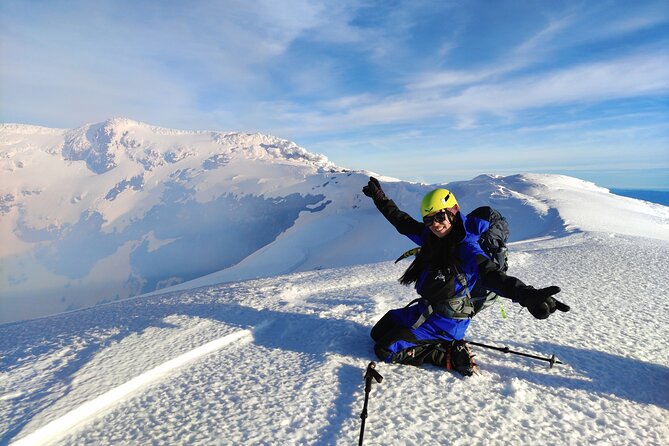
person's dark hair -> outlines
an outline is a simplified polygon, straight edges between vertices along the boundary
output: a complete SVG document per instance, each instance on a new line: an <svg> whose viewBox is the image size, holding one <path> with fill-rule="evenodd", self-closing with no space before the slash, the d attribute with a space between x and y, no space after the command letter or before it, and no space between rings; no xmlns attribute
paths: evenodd
<svg viewBox="0 0 669 446"><path fill-rule="evenodd" d="M411 264L399 279L400 283L407 286L418 281L423 271L428 270L436 270L449 265L454 261L454 251L453 238L449 237L441 239L430 232L416 257Z"/></svg>
<svg viewBox="0 0 669 446"><path fill-rule="evenodd" d="M403 274L398 280L403 285L409 285L417 282L424 270L437 270L451 265L455 259L455 247L457 243L464 235L464 230L461 219L456 216L453 231L447 236L443 238L438 237L428 230L425 240L417 256Z"/></svg>

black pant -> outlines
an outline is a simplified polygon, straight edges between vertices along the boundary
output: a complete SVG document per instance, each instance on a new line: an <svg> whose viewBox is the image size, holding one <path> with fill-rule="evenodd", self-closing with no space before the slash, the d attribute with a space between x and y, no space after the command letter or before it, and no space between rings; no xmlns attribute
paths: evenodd
<svg viewBox="0 0 669 446"><path fill-rule="evenodd" d="M384 361L389 358L391 362L419 366L426 362L435 365L445 367L447 356L451 342L440 340L418 340L409 329L396 323L389 311L375 325L371 331L371 336L375 343L375 352L380 359ZM416 345L393 353L388 347L399 341L405 341Z"/></svg>

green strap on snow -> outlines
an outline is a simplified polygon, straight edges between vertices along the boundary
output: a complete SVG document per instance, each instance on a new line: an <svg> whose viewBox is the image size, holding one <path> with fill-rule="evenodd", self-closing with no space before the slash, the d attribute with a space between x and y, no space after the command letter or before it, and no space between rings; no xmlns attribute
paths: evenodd
<svg viewBox="0 0 669 446"><path fill-rule="evenodd" d="M507 318L507 314L506 313L503 305L500 299L500 308L502 316L505 320Z"/></svg>

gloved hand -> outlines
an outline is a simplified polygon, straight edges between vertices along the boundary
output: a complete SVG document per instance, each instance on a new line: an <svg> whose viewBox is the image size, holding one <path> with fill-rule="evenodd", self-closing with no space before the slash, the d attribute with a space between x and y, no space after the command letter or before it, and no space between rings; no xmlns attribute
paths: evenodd
<svg viewBox="0 0 669 446"><path fill-rule="evenodd" d="M567 313L571 307L555 299L553 296L561 291L559 287L555 286L550 286L545 288L537 289L529 286L520 289L517 294L516 299L522 306L526 307L533 316L538 319L547 319L556 309Z"/></svg>
<svg viewBox="0 0 669 446"><path fill-rule="evenodd" d="M383 191L379 182L375 177L371 177L367 185L363 187L362 191L366 196L370 197L375 201L384 200L388 199Z"/></svg>

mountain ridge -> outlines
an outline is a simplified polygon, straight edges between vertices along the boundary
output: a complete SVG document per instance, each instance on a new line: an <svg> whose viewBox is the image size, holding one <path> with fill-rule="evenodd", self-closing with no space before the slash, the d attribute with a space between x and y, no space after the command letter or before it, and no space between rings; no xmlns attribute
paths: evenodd
<svg viewBox="0 0 669 446"><path fill-rule="evenodd" d="M26 124L0 123L0 151L4 158L10 158L16 154L7 150L8 140L11 136L36 134L63 137L61 152L65 159L71 161L87 161L88 168L96 173L104 173L118 166L116 158L121 155L118 150L123 150L131 157L142 151L154 157L157 150L164 158L166 162L175 162L189 155L178 143L164 146L151 141L146 145L144 139L149 133L159 140L163 137L197 137L200 144L208 139L212 142L217 143L222 153L247 155L252 159L271 158L298 161L324 169L340 169L332 163L323 155L311 153L293 142L262 133L224 132L196 130L179 130L156 126L126 118L111 118L103 122L88 124L72 129L58 129ZM108 164L95 162L96 157L104 157ZM146 164L147 171L156 165ZM181 153L175 153L172 149L181 149ZM12 141L15 145L21 141ZM147 158L137 157L141 161Z"/></svg>
<svg viewBox="0 0 669 446"><path fill-rule="evenodd" d="M0 302L2 322L69 310L157 291L204 277L203 282L238 280L393 259L413 244L396 234L361 191L371 174L379 177L387 194L404 210L418 219L416 204L427 191L437 186L451 188L465 213L483 204L497 208L510 220L512 241L544 236L559 236L576 231L599 231L669 239L669 208L609 194L609 190L576 178L553 175L527 174L506 176L480 175L471 180L428 185L335 166L323 155L311 153L292 142L268 135L198 131L154 131L150 125L118 118L73 129L67 146L68 130L43 131L41 127L0 127L0 170L8 180L0 184L0 234L3 240L0 257L5 266L0 277L4 295Z"/></svg>

